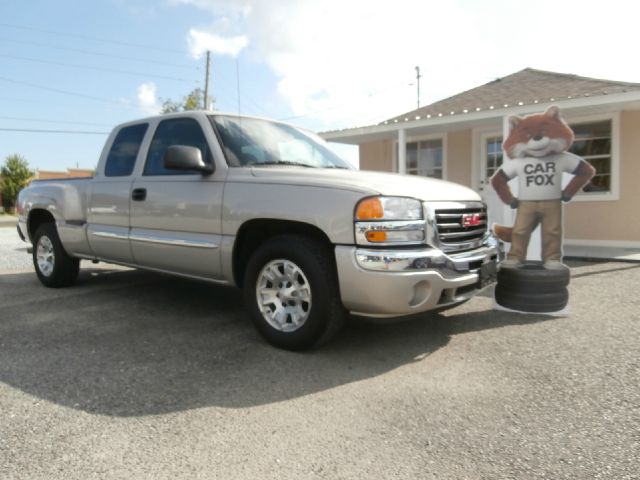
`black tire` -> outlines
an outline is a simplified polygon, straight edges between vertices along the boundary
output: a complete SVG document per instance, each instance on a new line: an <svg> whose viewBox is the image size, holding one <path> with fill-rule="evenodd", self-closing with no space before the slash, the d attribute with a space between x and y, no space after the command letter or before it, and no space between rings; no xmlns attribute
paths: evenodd
<svg viewBox="0 0 640 480"><path fill-rule="evenodd" d="M555 269L545 269L542 265L536 264L526 264L517 268L503 268L498 272L497 279L498 284L508 288L514 292L531 293L535 292L540 293L554 293L568 286L570 281L570 272L569 268Z"/></svg>
<svg viewBox="0 0 640 480"><path fill-rule="evenodd" d="M335 264L331 249L323 243L308 237L295 235L283 235L271 238L257 248L248 263L244 280L244 299L254 324L258 330L269 343L279 348L298 351L316 347L330 340L340 329L344 323L346 312L341 302ZM273 277L273 283L266 277L269 271ZM259 301L259 291L261 296L265 301Z"/></svg>
<svg viewBox="0 0 640 480"><path fill-rule="evenodd" d="M497 284L495 288L495 299L498 304L509 309L526 312L541 313L557 312L562 310L567 306L569 297L567 288L563 287L556 291L551 293L529 292L515 291L505 285Z"/></svg>
<svg viewBox="0 0 640 480"><path fill-rule="evenodd" d="M33 250L32 257L36 273L41 283L47 287L54 288L66 287L72 285L78 277L80 260L70 256L65 251L59 238L55 224L51 223L45 223L38 228L33 239Z"/></svg>

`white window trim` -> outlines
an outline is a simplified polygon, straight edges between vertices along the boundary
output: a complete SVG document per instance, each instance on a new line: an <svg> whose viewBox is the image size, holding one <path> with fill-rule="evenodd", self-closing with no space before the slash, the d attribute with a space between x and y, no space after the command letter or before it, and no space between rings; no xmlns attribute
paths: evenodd
<svg viewBox="0 0 640 480"><path fill-rule="evenodd" d="M587 116L573 116L565 115L564 119L570 125L611 120L611 191L600 193L588 193L580 192L573 197L572 202L587 202L616 201L620 199L620 112L605 114L599 114ZM473 130L473 141L472 145L473 153L473 163L476 167L472 169L472 184L477 191L480 187L480 181L483 174L482 170L482 157L485 147L485 139L492 136L504 136L502 132L493 128L481 128Z"/></svg>
<svg viewBox="0 0 640 480"><path fill-rule="evenodd" d="M432 134L412 136L406 135L406 144L410 143L431 140L441 140L443 148L443 159L442 166L443 180L447 180L448 176L447 161L448 152L447 141L447 133L440 133L436 134ZM398 140L394 139L393 156L394 173L398 173L399 169L398 160ZM426 178L434 178L432 177L423 177Z"/></svg>
<svg viewBox="0 0 640 480"><path fill-rule="evenodd" d="M472 160L473 164L471 180L474 189L477 191L482 188L488 188L488 185L480 185L485 172L483 170L483 158L486 154L486 139L492 137L503 137L503 131L493 128L482 128L480 129L474 129L472 137Z"/></svg>
<svg viewBox="0 0 640 480"><path fill-rule="evenodd" d="M611 201L618 201L620 198L620 111L615 113L576 117L565 115L564 119L570 125L611 120L611 192L595 193L579 192L573 197L572 202L588 202Z"/></svg>

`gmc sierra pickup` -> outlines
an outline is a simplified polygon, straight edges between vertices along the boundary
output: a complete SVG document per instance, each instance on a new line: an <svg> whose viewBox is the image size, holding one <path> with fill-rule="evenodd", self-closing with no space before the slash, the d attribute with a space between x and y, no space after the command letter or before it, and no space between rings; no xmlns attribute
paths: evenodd
<svg viewBox="0 0 640 480"><path fill-rule="evenodd" d="M143 119L117 126L108 138L93 178L35 181L18 195L19 235L32 244L33 261L38 278L47 287L71 286L78 276L80 259L109 262L243 288L247 307L258 330L271 344L288 349L304 349L323 343L338 331L347 313L377 317L397 317L459 305L494 281L498 257L497 243L489 233L485 205L473 190L453 183L421 177L357 171L333 153L316 135L281 122L209 112L187 112Z"/></svg>

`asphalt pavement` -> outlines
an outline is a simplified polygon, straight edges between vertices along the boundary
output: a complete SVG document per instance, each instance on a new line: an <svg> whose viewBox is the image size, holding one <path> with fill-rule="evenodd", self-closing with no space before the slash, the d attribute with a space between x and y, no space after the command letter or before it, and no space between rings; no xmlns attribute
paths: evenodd
<svg viewBox="0 0 640 480"><path fill-rule="evenodd" d="M0 228L0 478L5 479L401 479L638 479L640 461L640 263L572 263L569 316L524 315L494 311L490 295L480 296L455 309L390 325L375 325L354 318L336 340L317 351L300 354L278 350L264 343L247 319L239 291L144 272L87 263L75 287L49 290L39 285L22 242L12 240L15 230Z"/></svg>

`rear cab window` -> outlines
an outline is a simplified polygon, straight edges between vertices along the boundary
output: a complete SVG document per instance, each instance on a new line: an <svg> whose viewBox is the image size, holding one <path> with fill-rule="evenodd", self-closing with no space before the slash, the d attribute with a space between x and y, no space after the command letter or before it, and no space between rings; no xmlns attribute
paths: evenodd
<svg viewBox="0 0 640 480"><path fill-rule="evenodd" d="M137 156L148 127L148 123L144 123L125 127L118 132L108 154L105 166L105 176L110 177L119 177L131 175L134 169Z"/></svg>

